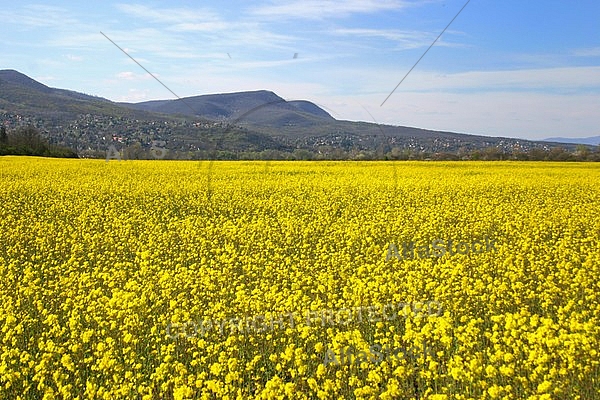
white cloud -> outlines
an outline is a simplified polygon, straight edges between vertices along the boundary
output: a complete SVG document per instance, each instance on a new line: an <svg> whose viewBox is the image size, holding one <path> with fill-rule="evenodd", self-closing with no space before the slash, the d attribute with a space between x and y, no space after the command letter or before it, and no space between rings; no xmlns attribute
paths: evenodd
<svg viewBox="0 0 600 400"><path fill-rule="evenodd" d="M117 74L116 75L116 76L118 79L133 80L135 79L135 74L132 72L126 71L128 72L121 72Z"/></svg>
<svg viewBox="0 0 600 400"><path fill-rule="evenodd" d="M151 22L169 24L199 23L210 22L220 22L220 17L210 9L206 8L165 8L161 9L148 7L141 4L126 4L122 3L115 6L125 14Z"/></svg>
<svg viewBox="0 0 600 400"><path fill-rule="evenodd" d="M104 43L110 43L98 32L91 32L88 30L83 30L79 31L74 31L56 32L49 36L43 43L46 46L58 47L76 51L81 51L96 50L101 47Z"/></svg>
<svg viewBox="0 0 600 400"><path fill-rule="evenodd" d="M600 57L600 47L595 47L593 48L586 48L578 49L573 51L573 55L577 56L578 57Z"/></svg>
<svg viewBox="0 0 600 400"><path fill-rule="evenodd" d="M416 31L385 30L383 29L360 29L339 28L330 32L334 35L341 36L352 36L366 38L381 38L398 43L401 49L411 49L430 46L438 35L433 33ZM461 45L444 42L441 37L436 43L436 46L451 47L456 47Z"/></svg>
<svg viewBox="0 0 600 400"><path fill-rule="evenodd" d="M231 24L221 21L209 21L205 22L184 22L178 23L168 28L173 31L180 32L201 32L214 33L218 31L223 31L231 28Z"/></svg>
<svg viewBox="0 0 600 400"><path fill-rule="evenodd" d="M116 99L116 101L121 102L141 102L149 100L149 90L148 90L129 89L126 95L121 96Z"/></svg>
<svg viewBox="0 0 600 400"><path fill-rule="evenodd" d="M596 88L600 90L600 67L566 67L562 68L530 69L502 71L477 71L451 74L429 73L417 72L411 81L406 81L405 90L463 90L472 89L480 91L495 90L561 90L568 89L575 90Z"/></svg>
<svg viewBox="0 0 600 400"><path fill-rule="evenodd" d="M175 58L198 58L207 52L215 52L218 48L224 55L233 48L239 48L268 49L289 47L289 43L300 39L292 35L269 30L263 25L242 14L236 21L226 19L210 9L186 8L152 8L138 4L120 4L116 7L127 16L141 19L146 22L160 24L130 31L121 30L113 33L116 39L122 42L137 43L140 49L147 51L152 47L166 57ZM195 35L184 38L184 34Z"/></svg>
<svg viewBox="0 0 600 400"><path fill-rule="evenodd" d="M71 25L79 25L79 22L73 17L69 11L63 8L39 4L27 5L20 9L7 9L3 10L2 24L12 23L16 25L32 28L65 28Z"/></svg>
<svg viewBox="0 0 600 400"><path fill-rule="evenodd" d="M600 121L596 111L600 105L600 97L585 95L553 95L530 93L495 92L484 96L474 93L406 93L394 100L390 99L384 107L379 107L380 97L375 95L349 97L333 96L319 98L321 102L338 112L335 118L421 128L435 130L490 136L498 136L536 140L554 136L574 137L600 135Z"/></svg>
<svg viewBox="0 0 600 400"><path fill-rule="evenodd" d="M82 62L84 59L83 57L69 54L68 53L65 57L70 61L78 62Z"/></svg>
<svg viewBox="0 0 600 400"><path fill-rule="evenodd" d="M413 4L405 0L295 0L293 1L273 1L271 5L261 6L257 7L250 12L253 14L266 17L293 19L322 19L328 17L344 17L356 13L373 13L383 11L400 10Z"/></svg>

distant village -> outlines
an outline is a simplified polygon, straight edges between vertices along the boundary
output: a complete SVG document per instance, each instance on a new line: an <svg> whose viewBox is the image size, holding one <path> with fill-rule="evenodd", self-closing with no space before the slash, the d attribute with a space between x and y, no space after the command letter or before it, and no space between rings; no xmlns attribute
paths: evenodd
<svg viewBox="0 0 600 400"><path fill-rule="evenodd" d="M152 159L153 142L161 141L168 150L167 159L242 159L307 160L331 159L336 160L540 160L567 161L600 161L599 146L569 145L558 147L543 143L514 139L503 139L479 143L469 142L456 138L438 137L427 139L417 137L361 136L340 132L295 138L280 138L279 148L271 148L259 142L242 145L222 142L221 138L236 129L238 133L248 131L221 121L194 121L186 119L142 120L129 117L83 114L73 121L65 123L62 118L34 117L5 113L0 115L1 124L8 133L5 143L0 143L0 154L6 154L10 132L16 132L27 127L34 128L42 140L50 146L70 149L78 158L106 158L109 146L114 146L120 153L123 159ZM24 142L22 136L16 141Z"/></svg>

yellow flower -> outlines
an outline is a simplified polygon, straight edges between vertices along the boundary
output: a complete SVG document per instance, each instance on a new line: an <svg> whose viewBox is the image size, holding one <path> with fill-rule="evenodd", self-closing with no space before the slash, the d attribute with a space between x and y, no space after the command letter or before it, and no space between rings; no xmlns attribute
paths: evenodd
<svg viewBox="0 0 600 400"><path fill-rule="evenodd" d="M510 398L548 399L565 397L572 393L593 393L598 377L600 294L596 289L600 268L597 250L600 192L595 164L386 162L216 162L53 160L38 158L0 157L0 269L5 285L0 284L0 398L118 398L335 399L410 398L417 393L427 399ZM149 123L147 136L194 128L183 123L180 127ZM342 365L323 365L324 351L331 348ZM397 246L399 259L385 260L390 244ZM102 117L82 116L86 124L102 125ZM105 129L120 129L125 122L118 120L107 122ZM404 257L413 241L415 257ZM213 125L198 122L207 133ZM445 253L431 246L444 243ZM367 361L356 362L363 350ZM487 251L491 239L496 249ZM435 304L433 316L427 302Z"/></svg>

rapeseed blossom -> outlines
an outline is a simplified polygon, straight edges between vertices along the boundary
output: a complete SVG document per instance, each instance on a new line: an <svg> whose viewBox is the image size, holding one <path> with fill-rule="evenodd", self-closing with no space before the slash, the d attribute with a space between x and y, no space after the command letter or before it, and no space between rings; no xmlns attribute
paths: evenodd
<svg viewBox="0 0 600 400"><path fill-rule="evenodd" d="M590 164L516 163L397 163L397 181L391 162L271 162L266 170L262 162L215 162L208 177L208 162L69 160L5 157L0 158L0 393L1 399L208 399L217 398L376 399L528 399L597 398L600 366L600 191L598 166ZM386 349L419 348L427 342L427 357L376 357L376 361L323 366L325 352L367 352L375 343ZM431 244L440 240L469 243L470 250L438 252L432 257L385 257L391 243ZM238 326L222 336L218 325L198 335L184 334L198 315L209 321L228 321L236 315ZM441 305L439 315L424 317L409 306L402 318L382 317L401 310L388 304L417 304L434 300ZM243 323L250 318L274 315L273 321L254 320L261 334L246 334ZM381 313L359 318L346 312L381 304ZM285 313L300 311L293 324ZM490 251L481 251L487 237ZM169 336L167 326L180 329Z"/></svg>

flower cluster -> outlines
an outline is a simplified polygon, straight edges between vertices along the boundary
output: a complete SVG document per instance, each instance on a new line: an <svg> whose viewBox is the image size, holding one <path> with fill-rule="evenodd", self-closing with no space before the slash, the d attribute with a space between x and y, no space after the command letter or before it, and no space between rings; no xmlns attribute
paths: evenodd
<svg viewBox="0 0 600 400"><path fill-rule="evenodd" d="M511 163L367 162L270 162L217 162L70 160L0 156L0 399L174 399L430 399L597 399L600 379L600 189L597 166L590 164ZM390 243L415 241L415 257L384 259ZM439 244L447 251L442 257L420 257L418 247L427 244L431 256L435 238L450 238ZM427 342L426 360L420 347Z"/></svg>

